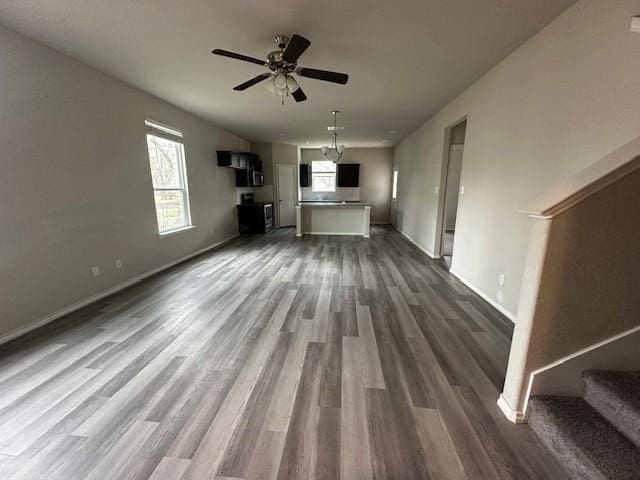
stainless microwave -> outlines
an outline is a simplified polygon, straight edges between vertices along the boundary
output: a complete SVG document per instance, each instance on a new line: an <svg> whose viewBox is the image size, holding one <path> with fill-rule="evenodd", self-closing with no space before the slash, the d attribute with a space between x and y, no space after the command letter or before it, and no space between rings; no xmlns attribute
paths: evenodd
<svg viewBox="0 0 640 480"><path fill-rule="evenodd" d="M264 177L262 172L256 171L255 170L250 172L250 182L251 186L256 187L262 187L263 185Z"/></svg>

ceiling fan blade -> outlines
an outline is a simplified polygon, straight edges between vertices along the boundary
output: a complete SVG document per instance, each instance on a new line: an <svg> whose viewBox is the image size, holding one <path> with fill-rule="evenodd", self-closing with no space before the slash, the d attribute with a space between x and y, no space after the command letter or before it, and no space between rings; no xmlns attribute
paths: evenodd
<svg viewBox="0 0 640 480"><path fill-rule="evenodd" d="M248 88L260 82L265 80L271 76L271 74L269 73L264 73L262 74L257 76L233 88L233 90L240 91L246 90Z"/></svg>
<svg viewBox="0 0 640 480"><path fill-rule="evenodd" d="M342 84L346 84L349 78L347 74L316 69L309 68L305 68L301 67L296 72L301 76L325 81Z"/></svg>
<svg viewBox="0 0 640 480"><path fill-rule="evenodd" d="M296 102L301 102L306 100L308 96L306 96L301 88L299 88L292 92L292 95Z"/></svg>
<svg viewBox="0 0 640 480"><path fill-rule="evenodd" d="M283 55L283 59L287 62L291 63L295 63L305 50L310 46L311 42L307 39L299 35L294 34L288 43L284 51Z"/></svg>
<svg viewBox="0 0 640 480"><path fill-rule="evenodd" d="M223 56L240 60L264 66L266 63L265 61L261 60L251 57L236 53L220 49L216 49L211 52L214 54Z"/></svg>

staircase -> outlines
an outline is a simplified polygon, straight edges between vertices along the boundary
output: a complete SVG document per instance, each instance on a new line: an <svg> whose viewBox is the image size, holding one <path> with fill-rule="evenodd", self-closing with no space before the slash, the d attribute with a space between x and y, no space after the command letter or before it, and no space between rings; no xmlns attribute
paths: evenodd
<svg viewBox="0 0 640 480"><path fill-rule="evenodd" d="M584 480L640 480L640 372L586 371L583 375L583 397L538 396L530 398L528 409L528 423L543 443L565 468L569 478Z"/></svg>

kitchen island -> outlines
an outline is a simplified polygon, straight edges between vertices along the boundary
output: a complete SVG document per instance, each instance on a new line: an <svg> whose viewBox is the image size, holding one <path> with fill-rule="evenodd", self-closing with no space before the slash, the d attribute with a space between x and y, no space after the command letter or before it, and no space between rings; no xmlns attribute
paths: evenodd
<svg viewBox="0 0 640 480"><path fill-rule="evenodd" d="M315 201L302 201L296 207L296 235L300 237L306 234L317 235L358 235L369 239L370 229L370 217L371 205L359 202Z"/></svg>

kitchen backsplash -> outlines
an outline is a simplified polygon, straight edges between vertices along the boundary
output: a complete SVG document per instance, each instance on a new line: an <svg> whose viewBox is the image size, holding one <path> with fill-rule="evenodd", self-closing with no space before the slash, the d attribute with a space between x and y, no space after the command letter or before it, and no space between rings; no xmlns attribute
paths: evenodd
<svg viewBox="0 0 640 480"><path fill-rule="evenodd" d="M312 192L312 187L303 187L301 190L301 196L303 201L331 200L340 201L360 201L360 188L337 188L335 192L328 192L324 193Z"/></svg>

